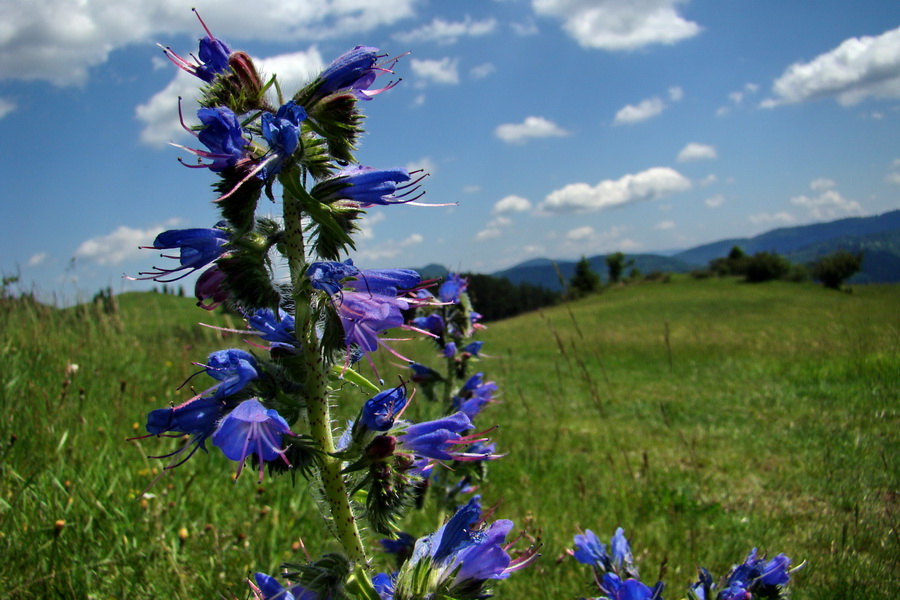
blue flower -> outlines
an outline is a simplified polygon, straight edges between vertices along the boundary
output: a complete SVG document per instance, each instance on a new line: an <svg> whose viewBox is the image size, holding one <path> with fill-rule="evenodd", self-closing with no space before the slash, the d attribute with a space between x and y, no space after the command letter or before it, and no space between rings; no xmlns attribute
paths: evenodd
<svg viewBox="0 0 900 600"><path fill-rule="evenodd" d="M206 451L205 442L213 433L218 422L226 412L225 404L217 400L206 398L196 398L176 407L153 410L148 414L146 428L150 435L159 436L166 434L177 434L176 438L186 434L192 436L189 442L174 452L151 458L166 458L188 452L184 458L165 467L165 469L172 469L187 461L195 453L198 448Z"/></svg>
<svg viewBox="0 0 900 600"><path fill-rule="evenodd" d="M369 100L375 95L391 88L397 84L390 84L379 90L369 90L370 86L380 74L393 72L389 69L396 63L397 59L387 61L381 65L376 64L379 57L377 48L364 46L357 46L335 59L319 76L320 84L317 90L317 96L322 97L335 92L350 90L359 100Z"/></svg>
<svg viewBox="0 0 900 600"><path fill-rule="evenodd" d="M394 596L394 579L390 574L382 573L377 573L372 579L372 583L375 590L378 593L381 600L392 600Z"/></svg>
<svg viewBox="0 0 900 600"><path fill-rule="evenodd" d="M340 171L336 175L317 184L310 192L313 197L323 204L330 204L340 201L357 203L362 208L378 205L384 206L394 204L410 203L420 198L422 194L412 196L420 187L419 183L425 176L424 174L411 182L411 175L406 169L400 168L379 170L364 166L353 166Z"/></svg>
<svg viewBox="0 0 900 600"><path fill-rule="evenodd" d="M443 377L435 370L425 365L413 362L410 362L409 367L413 372L413 373L410 379L415 383L422 385L429 385L434 384L443 380Z"/></svg>
<svg viewBox="0 0 900 600"><path fill-rule="evenodd" d="M294 585L287 589L278 582L275 578L265 574L257 572L253 575L256 582L256 586L251 585L251 589L258 600L319 600L318 595L311 591L304 588L300 585Z"/></svg>
<svg viewBox="0 0 900 600"><path fill-rule="evenodd" d="M493 395L497 391L498 387L495 382L483 382L483 374L479 372L468 379L453 399L453 405L456 409L461 411L471 418L473 418L479 413L482 408L493 400Z"/></svg>
<svg viewBox="0 0 900 600"><path fill-rule="evenodd" d="M453 358L457 353L457 346L455 342L448 342L444 347L442 351L442 355L446 358Z"/></svg>
<svg viewBox="0 0 900 600"><path fill-rule="evenodd" d="M405 556L411 553L417 539L405 532L398 532L396 540L387 538L378 541L386 553Z"/></svg>
<svg viewBox="0 0 900 600"><path fill-rule="evenodd" d="M229 66L228 59L232 52L228 45L223 41L214 37L195 9L193 9L206 33L206 37L201 39L199 45L199 59L198 64L193 64L176 54L169 48L164 48L165 54L176 66L208 83L212 83L217 75L228 70Z"/></svg>
<svg viewBox="0 0 900 600"><path fill-rule="evenodd" d="M444 330L444 320L439 314L433 313L426 316L418 317L414 318L411 323L413 326L426 331L436 336L441 334Z"/></svg>
<svg viewBox="0 0 900 600"><path fill-rule="evenodd" d="M421 278L416 271L405 269L377 270L360 270L349 261L342 262L313 262L306 271L312 288L324 291L330 295L344 330L344 338L349 363L355 347L366 355L373 352L381 345L403 360L410 361L384 344L379 336L381 332L395 328L411 329L405 324L403 312L409 309L411 304L420 302L410 297L400 297L420 284Z"/></svg>
<svg viewBox="0 0 900 600"><path fill-rule="evenodd" d="M249 325L260 334L261 339L271 343L270 348L278 347L279 348L296 349L299 345L294 335L295 323L294 317L283 310L279 308L277 314L271 309L258 309L246 317Z"/></svg>
<svg viewBox="0 0 900 600"><path fill-rule="evenodd" d="M664 585L659 581L652 589L634 578L629 578L622 581L615 573L606 573L603 576L600 586L601 590L607 595L608 600L662 600L660 594Z"/></svg>
<svg viewBox="0 0 900 600"><path fill-rule="evenodd" d="M785 554L780 554L767 562L765 557L757 558L757 549L753 548L743 563L734 568L728 577L726 583L727 587L720 592L718 597L722 600L745 600L755 596L768 597L775 597L778 592L778 588L788 583L790 579L790 560Z"/></svg>
<svg viewBox="0 0 900 600"><path fill-rule="evenodd" d="M280 457L290 466L289 462L282 447L282 436L291 432L287 422L273 409L267 409L255 397L242 402L223 419L212 436L212 443L221 449L226 457L239 463L237 474L239 476L246 458L252 454L256 454L259 464L259 482L263 477L264 463Z"/></svg>
<svg viewBox="0 0 900 600"><path fill-rule="evenodd" d="M220 382L200 394L201 395L214 391L213 399L220 400L242 390L251 381L258 377L256 359L250 353L237 349L230 349L213 352L209 355L204 369L208 375Z"/></svg>
<svg viewBox="0 0 900 600"><path fill-rule="evenodd" d="M362 408L360 422L371 430L382 432L390 430L394 425L395 419L399 417L405 409L408 401L405 386L401 385L395 388L384 391L365 402Z"/></svg>
<svg viewBox="0 0 900 600"><path fill-rule="evenodd" d="M444 594L467 598L483 598L482 589L487 581L508 578L511 572L525 567L538 557L533 547L514 560L509 556L504 541L513 525L510 520L499 520L484 528L474 526L481 518L480 498L474 496L468 503L460 508L445 524L432 534L417 540L412 556L399 573L395 587L403 597L440 597ZM432 572L426 577L416 577L424 568Z"/></svg>
<svg viewBox="0 0 900 600"><path fill-rule="evenodd" d="M488 441L483 432L462 437L461 433L472 428L471 420L463 412L458 412L439 419L406 426L404 431L397 436L402 451L412 454L418 459L437 460L475 461L495 459L501 456L493 453L493 448L485 446L466 448L475 444Z"/></svg>
<svg viewBox="0 0 900 600"><path fill-rule="evenodd" d="M462 348L461 352L465 353L472 357L478 358L481 349L484 343L483 341L473 341Z"/></svg>
<svg viewBox="0 0 900 600"><path fill-rule="evenodd" d="M300 133L300 123L308 117L304 107L295 104L292 100L281 106L275 114L264 112L261 117L261 131L263 136L269 144L270 156L257 167L258 176L266 181L281 171L285 160L295 152L299 145Z"/></svg>
<svg viewBox="0 0 900 600"><path fill-rule="evenodd" d="M212 172L218 172L237 163L245 154L245 148L250 142L243 137L243 131L239 119L229 108L222 107L202 108L198 110L198 118L205 127L198 132L198 140L211 150L205 157L213 159L213 164L206 165Z"/></svg>
<svg viewBox="0 0 900 600"><path fill-rule="evenodd" d="M460 295L466 291L468 285L468 281L457 273L450 273L439 288L438 296L442 302L454 304L459 302Z"/></svg>
<svg viewBox="0 0 900 600"><path fill-rule="evenodd" d="M574 539L575 550L571 554L580 563L593 566L598 565L605 571L611 571L611 562L604 545L595 534L589 529L583 534L575 534Z"/></svg>
<svg viewBox="0 0 900 600"><path fill-rule="evenodd" d="M215 265L213 265L199 276L196 281L194 294L198 301L197 305L206 310L213 310L229 298L229 294L224 285L226 278L226 274ZM204 303L207 299L211 302Z"/></svg>
<svg viewBox="0 0 900 600"><path fill-rule="evenodd" d="M343 262L329 261L315 262L311 263L307 270L307 276L313 288L326 292L330 297L339 294L343 288L343 282L348 279L357 277L360 273L360 269L354 265L352 259L348 259Z"/></svg>
<svg viewBox="0 0 900 600"><path fill-rule="evenodd" d="M180 267L173 269L162 269L155 266L153 271L139 273L140 277L135 278L127 277L133 280L153 280L166 283L178 280L206 266L217 259L226 252L231 236L228 232L218 228L205 229L201 228L194 229L171 230L160 233L156 238L153 245L141 248L158 250L179 249L179 256L161 256L180 260ZM170 279L162 279L173 274L178 274Z"/></svg>

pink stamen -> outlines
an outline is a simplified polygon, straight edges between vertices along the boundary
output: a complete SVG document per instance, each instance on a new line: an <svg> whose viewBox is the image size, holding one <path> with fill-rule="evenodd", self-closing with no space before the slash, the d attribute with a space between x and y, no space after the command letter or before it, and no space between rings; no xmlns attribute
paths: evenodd
<svg viewBox="0 0 900 600"><path fill-rule="evenodd" d="M200 16L196 8L192 8L193 13L194 12L202 26L205 31L210 39L215 39L213 35L205 23Z"/></svg>

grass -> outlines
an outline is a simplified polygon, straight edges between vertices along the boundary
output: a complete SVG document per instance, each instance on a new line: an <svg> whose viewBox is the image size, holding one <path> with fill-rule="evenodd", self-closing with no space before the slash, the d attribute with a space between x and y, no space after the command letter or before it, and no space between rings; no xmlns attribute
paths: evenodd
<svg viewBox="0 0 900 600"><path fill-rule="evenodd" d="M645 579L653 581L665 564L666 598L679 598L700 564L721 575L752 547L809 562L795 577L793 598L893 598L900 583L900 451L900 287L862 285L848 295L808 284L741 285L733 280L676 279L671 283L619 287L571 304L493 324L481 335L488 355L479 367L502 387L503 397L480 416L480 425L501 424L494 437L507 457L491 464L489 482L481 490L487 505L503 500L496 517L510 518L543 540L542 561L497 586L497 598L573 598L593 594L588 573L564 554L579 526L608 538L617 526L625 527ZM176 389L211 350L240 345L239 338L193 325L206 316L181 297L126 293L114 315L92 306L58 310L22 303L1 303L0 443L0 588L13 598L48 596L103 598L139 593L146 597L246 597L245 575L254 569L274 572L281 561L297 557L300 537L314 555L334 549L305 487L279 480L227 482L232 466L215 452L194 458L138 499L162 463L145 457L178 447L163 440L123 441L141 433L145 412L184 398ZM402 348L430 363L428 344L412 342ZM417 534L433 526L427 514L413 518ZM390 380L395 359L382 359L379 368Z"/></svg>

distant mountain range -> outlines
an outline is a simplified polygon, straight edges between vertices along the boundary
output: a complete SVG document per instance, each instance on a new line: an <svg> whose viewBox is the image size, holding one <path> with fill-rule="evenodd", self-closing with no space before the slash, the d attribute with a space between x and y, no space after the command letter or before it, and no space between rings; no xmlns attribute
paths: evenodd
<svg viewBox="0 0 900 600"><path fill-rule="evenodd" d="M711 260L726 256L734 246L739 246L748 256L760 252L776 252L794 263L809 264L821 256L840 250L863 253L862 271L851 279L849 283L887 283L900 282L900 209L875 216L849 218L803 226L780 228L749 238L733 238L702 245L665 256L654 254L626 254L626 261L634 261L623 275L627 275L632 266L645 275L654 271L683 273L706 267ZM562 281L568 281L572 275L577 261L557 261L542 258L530 260L490 275L507 278L514 284L528 283L555 290L562 289ZM605 279L607 272L606 255L597 255L588 259L592 269ZM442 277L448 270L440 265L430 265L418 270L425 278Z"/></svg>

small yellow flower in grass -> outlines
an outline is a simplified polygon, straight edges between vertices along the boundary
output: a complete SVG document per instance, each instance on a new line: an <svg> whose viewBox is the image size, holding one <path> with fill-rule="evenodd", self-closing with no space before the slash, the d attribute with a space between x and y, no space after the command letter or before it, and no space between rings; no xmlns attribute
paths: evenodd
<svg viewBox="0 0 900 600"><path fill-rule="evenodd" d="M66 525L66 524L65 520L61 519L59 519L55 521L54 525L55 535L60 535L60 534Z"/></svg>
<svg viewBox="0 0 900 600"><path fill-rule="evenodd" d="M179 541L184 542L189 536L188 530L184 527L182 527L178 532Z"/></svg>

